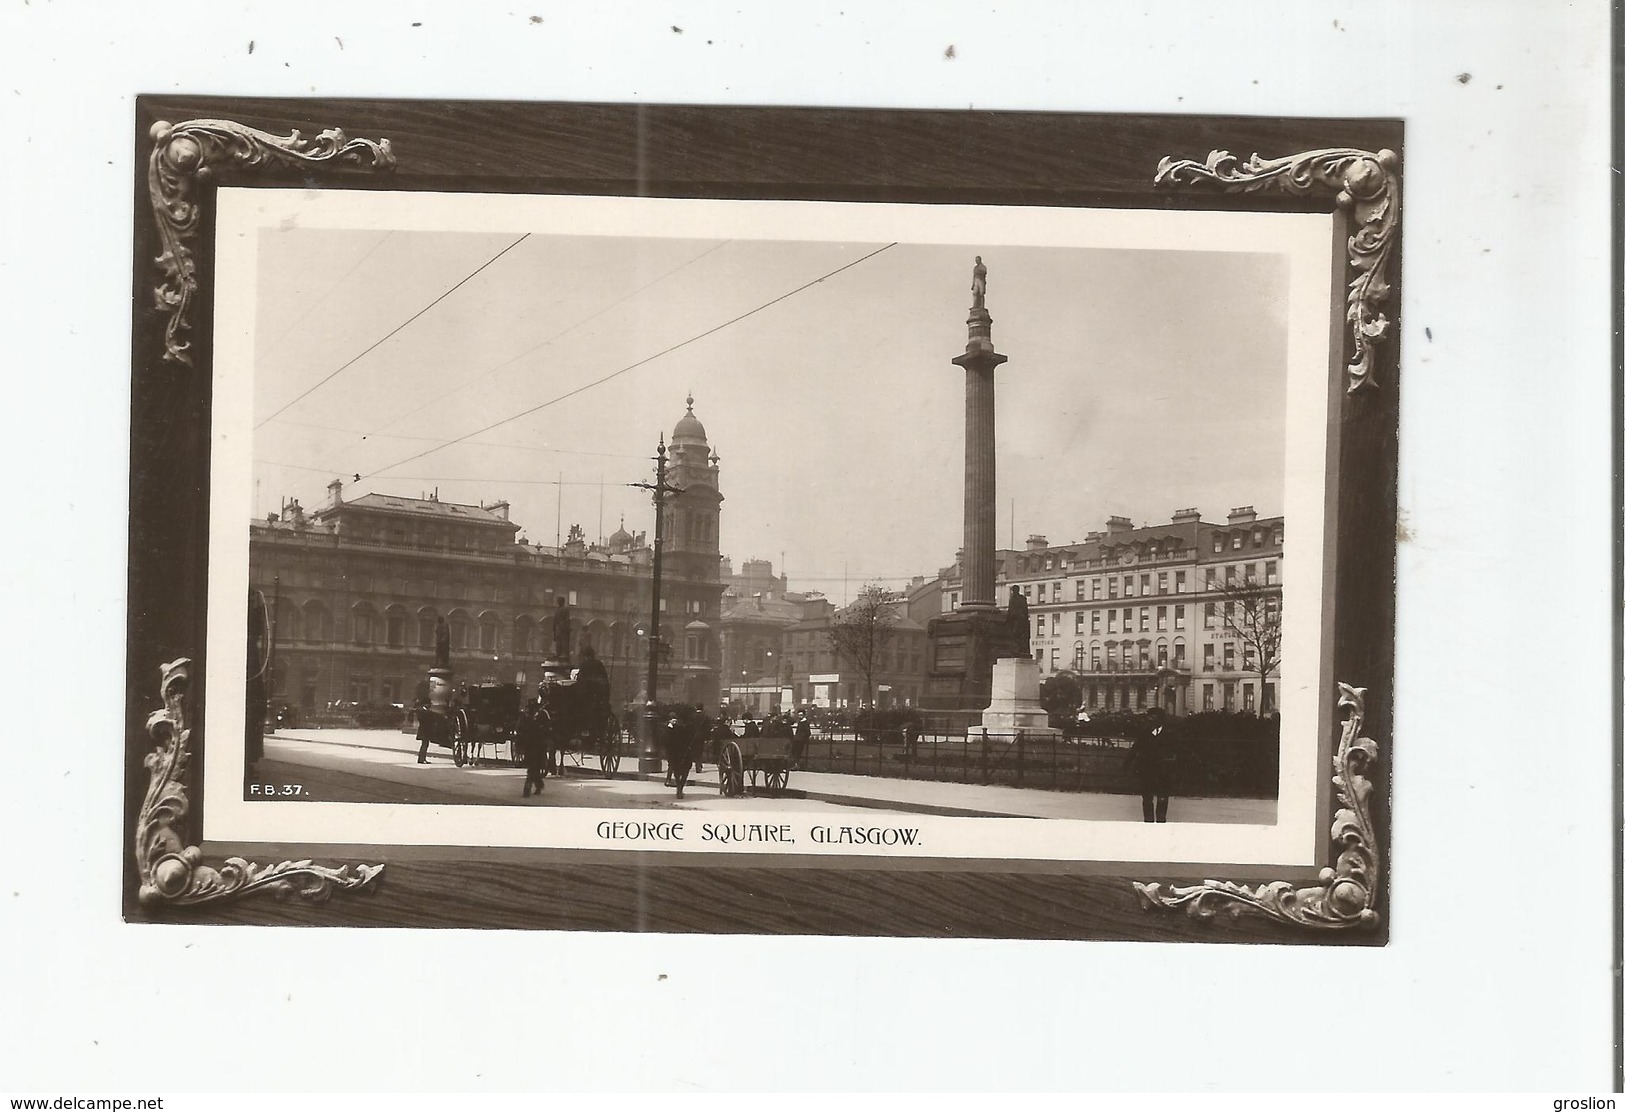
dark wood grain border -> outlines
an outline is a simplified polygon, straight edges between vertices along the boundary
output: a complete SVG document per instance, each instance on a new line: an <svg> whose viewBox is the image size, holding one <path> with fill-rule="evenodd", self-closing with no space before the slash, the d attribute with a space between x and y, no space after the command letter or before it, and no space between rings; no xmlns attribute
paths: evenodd
<svg viewBox="0 0 1625 1112"><path fill-rule="evenodd" d="M1151 180L1163 157L1201 159L1210 149L1271 156L1331 147L1403 152L1403 124L1385 120L369 100L289 100L153 96L136 101L126 782L126 829L133 832L147 786L148 716L160 708L159 668L178 657L200 658L205 641L209 471L213 184L235 184L228 170L199 192L201 222L194 246L200 295L190 332L193 368L163 361L165 312L153 299L159 243L145 174L155 122L221 118L280 135L342 127L349 135L389 139L401 163L389 176L355 175L340 167L266 168L237 184L464 191L1296 211L1331 211L1328 197L1157 190ZM922 869L879 871L729 864L671 869L649 860L552 864L427 857L382 846L364 857L389 864L388 877L369 895L312 907L257 900L194 909L186 921L749 933L1383 943L1390 918L1385 884L1375 898L1383 926L1372 932L1308 934L1258 919L1211 925L1141 909L1128 878ZM1388 745L1392 723L1400 292L1396 264L1380 384L1349 397L1340 436L1333 676L1366 689L1365 732ZM204 737L194 728L186 780L190 845L201 838ZM175 917L137 901L140 879L126 838L124 905L127 918ZM1388 778L1380 769L1374 799L1376 829L1388 832ZM193 668L190 719L200 723L207 694L202 666ZM1193 875L1157 877L1172 884L1200 883Z"/></svg>

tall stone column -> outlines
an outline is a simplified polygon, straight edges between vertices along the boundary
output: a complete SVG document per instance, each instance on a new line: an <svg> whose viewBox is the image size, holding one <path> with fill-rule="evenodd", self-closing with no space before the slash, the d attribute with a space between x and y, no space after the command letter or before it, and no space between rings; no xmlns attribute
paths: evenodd
<svg viewBox="0 0 1625 1112"><path fill-rule="evenodd" d="M991 338L991 317L984 303L986 270L978 255L973 280L973 303L968 320L968 339L965 353L951 360L966 371L964 522L964 561L960 609L996 610L995 579L996 512L995 397L994 371L1008 359L995 350Z"/></svg>
<svg viewBox="0 0 1625 1112"><path fill-rule="evenodd" d="M986 270L979 256L974 269L966 351L951 361L965 371L966 390L964 515L959 607L931 619L927 626L931 647L931 661L921 702L925 709L939 713L938 727L976 726L994 698L994 663L1007 639L1006 619L995 598L996 488L995 425L995 371L1007 358L995 350L991 338L991 317L985 306Z"/></svg>

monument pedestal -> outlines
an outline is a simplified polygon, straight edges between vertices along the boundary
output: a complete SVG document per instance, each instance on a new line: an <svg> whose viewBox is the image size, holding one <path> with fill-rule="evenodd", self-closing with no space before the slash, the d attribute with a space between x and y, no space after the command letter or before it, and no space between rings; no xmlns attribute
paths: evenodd
<svg viewBox="0 0 1625 1112"><path fill-rule="evenodd" d="M443 714L449 713L452 691L453 670L448 667L433 667L428 670L428 705L430 709Z"/></svg>
<svg viewBox="0 0 1625 1112"><path fill-rule="evenodd" d="M963 609L931 619L928 624L931 655L925 688L920 700L922 710L958 714L969 712L970 722L991 702L993 661L1005 637L1004 614L995 608Z"/></svg>
<svg viewBox="0 0 1625 1112"><path fill-rule="evenodd" d="M989 704L981 717L981 725L971 734L1013 735L1019 732L1030 738L1058 735L1062 732L1049 726L1049 717L1039 701L1039 667L1037 661L1030 658L1005 658L994 662L991 681L992 693Z"/></svg>

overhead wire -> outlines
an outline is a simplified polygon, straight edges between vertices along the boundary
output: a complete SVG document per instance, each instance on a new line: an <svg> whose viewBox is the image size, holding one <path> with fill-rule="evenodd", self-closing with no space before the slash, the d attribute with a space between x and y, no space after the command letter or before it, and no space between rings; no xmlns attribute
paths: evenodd
<svg viewBox="0 0 1625 1112"><path fill-rule="evenodd" d="M403 481L429 481L443 483L476 483L497 484L602 486L601 480L516 479L505 477L462 476L450 475L427 475L423 476L390 476L391 479ZM331 475L333 470L327 468L266 459L256 457L253 462L266 466Z"/></svg>
<svg viewBox="0 0 1625 1112"><path fill-rule="evenodd" d="M641 461L648 457L641 455L550 447L541 445L480 441L467 441L473 446L548 453L579 455ZM319 424L279 419L276 423L281 425L362 436L363 440L374 436L380 439L394 439L439 442L442 437L378 432L364 434L357 430ZM311 470L334 470L330 468L304 468Z"/></svg>
<svg viewBox="0 0 1625 1112"><path fill-rule="evenodd" d="M361 352L328 374L255 425L257 430L326 384L406 328L520 244L532 234L527 232L521 235L491 258L442 293L432 301Z"/></svg>
<svg viewBox="0 0 1625 1112"><path fill-rule="evenodd" d="M363 477L368 478L458 444L569 399L712 335L829 279L897 245L893 241L770 300L695 335L558 396L458 437L450 438L441 444L366 473Z"/></svg>
<svg viewBox="0 0 1625 1112"><path fill-rule="evenodd" d="M286 338L320 306L327 303L327 299L387 241L393 233L392 229L386 231L353 265L320 296L312 300L303 313L290 325L265 349L268 354L276 350Z"/></svg>
<svg viewBox="0 0 1625 1112"><path fill-rule="evenodd" d="M587 324L648 289L703 259L733 241L724 240L609 303L593 313L518 354L490 368L481 374L438 395L404 414L392 419L366 435L372 435L400 423L451 396L475 385L501 370L518 362L541 350L566 335Z"/></svg>

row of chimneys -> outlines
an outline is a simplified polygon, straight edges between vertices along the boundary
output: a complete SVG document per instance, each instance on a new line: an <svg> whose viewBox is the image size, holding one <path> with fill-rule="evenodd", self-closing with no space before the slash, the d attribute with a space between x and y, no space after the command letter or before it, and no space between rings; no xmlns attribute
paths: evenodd
<svg viewBox="0 0 1625 1112"><path fill-rule="evenodd" d="M1098 542L1108 536L1130 531L1135 528L1130 518L1115 515L1107 519L1105 531L1092 531L1086 534L1084 543ZM1256 520L1257 514L1254 506L1243 506L1230 509L1227 520L1230 525L1249 524ZM1183 524L1200 522L1201 516L1199 510L1195 508L1182 508L1173 513L1170 524ZM1047 551L1048 546L1047 536L1033 533L1027 537L1026 550L1031 553Z"/></svg>
<svg viewBox="0 0 1625 1112"><path fill-rule="evenodd" d="M330 507L337 507L342 504L343 481L335 477L327 486ZM505 499L488 505L482 502L479 506L505 521L509 520L510 504ZM438 501L438 487L431 493L424 493L419 500L425 501Z"/></svg>

